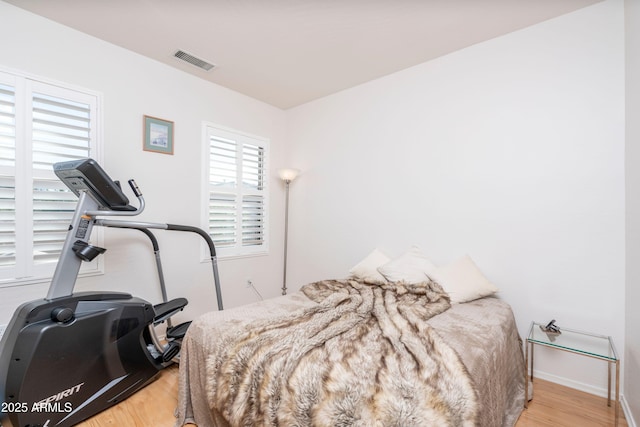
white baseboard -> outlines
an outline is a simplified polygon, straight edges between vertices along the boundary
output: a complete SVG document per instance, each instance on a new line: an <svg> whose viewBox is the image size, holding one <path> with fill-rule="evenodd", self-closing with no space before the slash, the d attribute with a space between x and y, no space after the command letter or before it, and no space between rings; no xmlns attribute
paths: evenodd
<svg viewBox="0 0 640 427"><path fill-rule="evenodd" d="M607 389L602 387L598 387L588 384L572 380L544 372L534 370L534 377L558 384L598 396L606 398L607 396ZM639 427L632 416L630 408L622 392L620 395L620 402L622 410L629 427ZM612 389L611 394L612 400L615 400L615 389ZM615 388L615 383L611 385Z"/></svg>
<svg viewBox="0 0 640 427"><path fill-rule="evenodd" d="M559 376L540 371L534 370L534 377L538 378L558 384L571 388L586 392L587 393L602 397L607 397L607 389L603 387L599 387L577 381L572 380ZM615 389L612 388L612 399L615 399ZM612 387L616 387L613 383Z"/></svg>
<svg viewBox="0 0 640 427"><path fill-rule="evenodd" d="M625 418L629 427L638 427L638 425L635 421L632 414L629 406L628 403L623 395L620 400L621 406L622 407Z"/></svg>

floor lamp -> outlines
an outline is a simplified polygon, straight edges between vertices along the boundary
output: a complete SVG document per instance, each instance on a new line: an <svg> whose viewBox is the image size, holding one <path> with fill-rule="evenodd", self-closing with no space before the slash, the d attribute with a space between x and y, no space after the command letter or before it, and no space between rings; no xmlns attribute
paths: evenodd
<svg viewBox="0 0 640 427"><path fill-rule="evenodd" d="M284 244L284 256L283 279L282 295L286 295L287 291L287 285L286 281L287 273L287 261L288 239L288 221L289 199L289 191L290 183L296 178L300 170L287 168L288 169L280 169L278 172L280 177L284 182L286 186L285 217Z"/></svg>

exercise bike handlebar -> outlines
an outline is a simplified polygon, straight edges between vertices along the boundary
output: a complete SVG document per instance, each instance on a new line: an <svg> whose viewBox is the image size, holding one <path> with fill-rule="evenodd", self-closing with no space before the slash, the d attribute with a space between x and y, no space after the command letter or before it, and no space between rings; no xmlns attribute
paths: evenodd
<svg viewBox="0 0 640 427"><path fill-rule="evenodd" d="M128 182L135 196L138 197L138 198L142 196L142 194L134 179L130 179Z"/></svg>
<svg viewBox="0 0 640 427"><path fill-rule="evenodd" d="M120 220L100 219L96 219L93 224L97 226L130 229L135 229L148 232L149 229L156 229L172 231L187 232L198 234L204 240L208 247L213 274L218 310L223 310L223 305L217 261L215 245L209 234L200 228L192 226L173 224L145 222ZM156 248L154 243L154 251Z"/></svg>

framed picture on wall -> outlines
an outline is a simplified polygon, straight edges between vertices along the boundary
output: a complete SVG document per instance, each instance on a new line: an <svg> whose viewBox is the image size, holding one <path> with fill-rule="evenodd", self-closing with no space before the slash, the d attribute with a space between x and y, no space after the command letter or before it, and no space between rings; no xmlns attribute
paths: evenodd
<svg viewBox="0 0 640 427"><path fill-rule="evenodd" d="M144 118L144 135L143 148L145 151L149 151L173 155L174 147L174 124L173 122L145 115Z"/></svg>

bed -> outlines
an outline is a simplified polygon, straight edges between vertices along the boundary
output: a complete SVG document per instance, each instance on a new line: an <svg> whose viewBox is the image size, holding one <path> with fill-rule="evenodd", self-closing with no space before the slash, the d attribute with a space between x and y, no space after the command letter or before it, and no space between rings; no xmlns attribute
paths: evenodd
<svg viewBox="0 0 640 427"><path fill-rule="evenodd" d="M193 423L200 427L217 426L300 425L353 426L513 426L524 407L524 363L521 343L510 306L495 296L482 297L466 303L450 304L448 295L435 283L379 285L355 280L313 282L290 295L220 312L207 313L192 324L183 344L179 378L179 401L176 426Z"/></svg>

